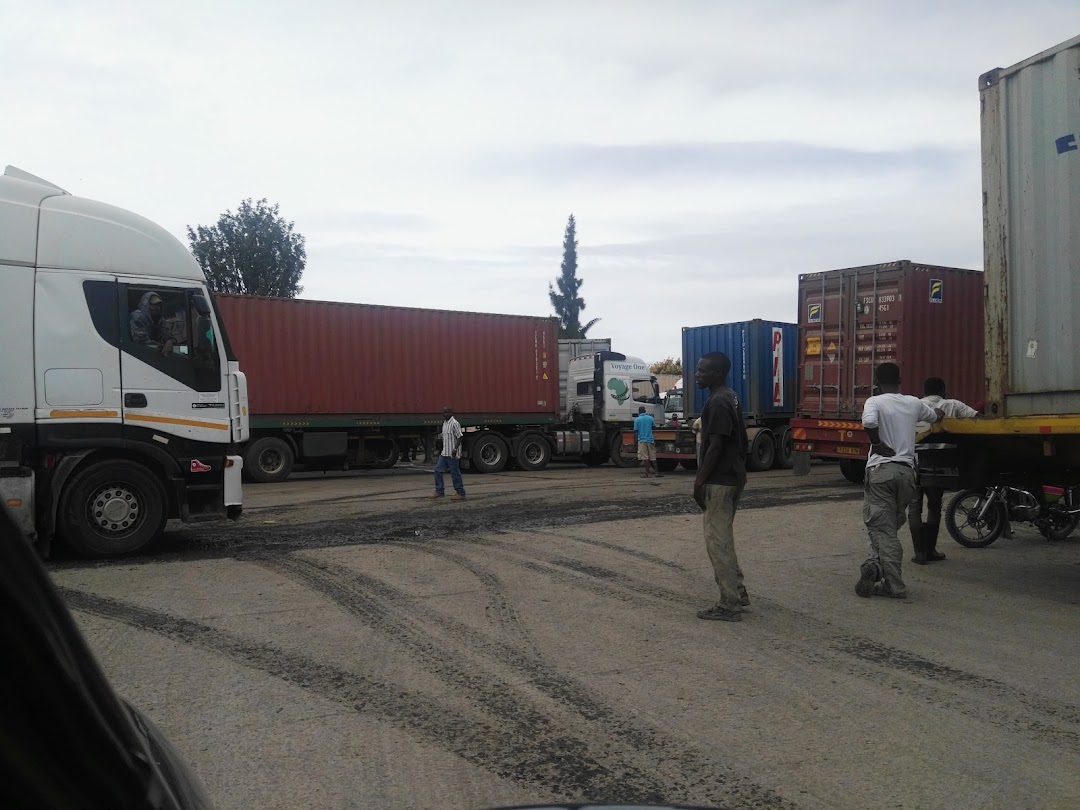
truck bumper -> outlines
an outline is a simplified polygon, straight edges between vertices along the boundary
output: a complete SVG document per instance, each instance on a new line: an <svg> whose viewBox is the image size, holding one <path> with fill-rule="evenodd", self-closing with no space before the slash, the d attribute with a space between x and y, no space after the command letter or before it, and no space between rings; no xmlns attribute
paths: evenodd
<svg viewBox="0 0 1080 810"><path fill-rule="evenodd" d="M865 460L868 456L870 444L868 435L860 422L837 420L797 419L792 421L792 430L793 450L796 455L804 453L813 458L823 458L839 460Z"/></svg>

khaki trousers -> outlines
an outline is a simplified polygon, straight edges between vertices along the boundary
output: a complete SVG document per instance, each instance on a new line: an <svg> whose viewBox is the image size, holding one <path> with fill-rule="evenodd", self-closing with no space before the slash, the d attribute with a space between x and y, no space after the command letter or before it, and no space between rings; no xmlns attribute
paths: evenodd
<svg viewBox="0 0 1080 810"><path fill-rule="evenodd" d="M738 562L734 544L733 523L738 503L743 490L743 486L706 485L706 509L704 515L704 532L706 548L713 566L715 579L720 591L719 605L728 611L741 612L741 594L745 593L744 578Z"/></svg>

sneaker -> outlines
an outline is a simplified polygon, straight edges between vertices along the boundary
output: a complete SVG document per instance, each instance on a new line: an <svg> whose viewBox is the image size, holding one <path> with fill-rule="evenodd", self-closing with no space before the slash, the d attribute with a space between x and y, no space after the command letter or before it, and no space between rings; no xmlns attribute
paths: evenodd
<svg viewBox="0 0 1080 810"><path fill-rule="evenodd" d="M855 592L858 596L866 598L871 597L875 585L879 578L879 572L877 564L871 561L866 561L860 567L860 578L856 584L855 588Z"/></svg>
<svg viewBox="0 0 1080 810"><path fill-rule="evenodd" d="M714 620L732 622L738 622L742 620L741 612L733 611L725 608L719 605L716 605L709 608L702 610L697 613L698 618L706 620Z"/></svg>
<svg viewBox="0 0 1080 810"><path fill-rule="evenodd" d="M895 599L907 599L907 592L894 593L889 586L884 581L874 582L871 595Z"/></svg>
<svg viewBox="0 0 1080 810"><path fill-rule="evenodd" d="M741 606L746 607L750 606L750 600L747 592L745 590L740 592L740 602Z"/></svg>
<svg viewBox="0 0 1080 810"><path fill-rule="evenodd" d="M428 499L435 500L435 499L439 499L444 497L444 493L435 493L429 496L428 495Z"/></svg>
<svg viewBox="0 0 1080 810"><path fill-rule="evenodd" d="M450 501L462 501L467 500L466 496L462 494L456 494L450 497Z"/></svg>

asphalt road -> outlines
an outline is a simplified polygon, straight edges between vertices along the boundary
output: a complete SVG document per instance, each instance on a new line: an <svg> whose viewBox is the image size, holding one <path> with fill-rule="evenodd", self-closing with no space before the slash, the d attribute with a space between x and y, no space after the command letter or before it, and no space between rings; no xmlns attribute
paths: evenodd
<svg viewBox="0 0 1080 810"><path fill-rule="evenodd" d="M221 808L473 808L574 799L671 802L728 807L1074 808L1080 806L1080 539L1049 543L1030 531L978 551L941 539L949 560L930 566L904 565L910 600L859 599L852 591L865 550L858 488L845 483L833 467L816 467L807 479L780 472L753 475L736 523L737 546L753 604L741 624L702 622L694 613L716 599L688 473L645 482L637 471L556 465L543 472L466 477L468 503L429 502L430 474L404 466L381 474L306 475L282 484L246 487L242 522L181 528L140 557L100 563L58 558L51 570L115 686L170 735Z"/></svg>

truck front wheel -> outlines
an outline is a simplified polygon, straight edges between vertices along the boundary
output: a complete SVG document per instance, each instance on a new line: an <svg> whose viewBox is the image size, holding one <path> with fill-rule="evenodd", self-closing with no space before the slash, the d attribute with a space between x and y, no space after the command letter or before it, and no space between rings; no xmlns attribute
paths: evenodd
<svg viewBox="0 0 1080 810"><path fill-rule="evenodd" d="M627 456L623 454L623 431L618 431L611 435L611 444L610 457L612 462L617 466L621 468L632 468L640 465L640 461L635 457Z"/></svg>
<svg viewBox="0 0 1080 810"><path fill-rule="evenodd" d="M59 504L59 521L63 535L74 550L88 557L105 557L131 553L141 548L163 530L166 519L166 492L159 478L142 464L121 458L95 463L77 472L64 488Z"/></svg>
<svg viewBox="0 0 1080 810"><path fill-rule="evenodd" d="M270 483L285 480L290 475L294 462L294 454L291 446L282 439L270 436L257 439L249 444L244 456L244 470L255 482Z"/></svg>

